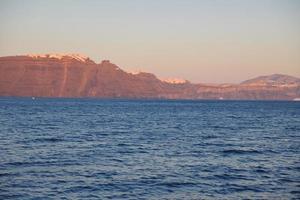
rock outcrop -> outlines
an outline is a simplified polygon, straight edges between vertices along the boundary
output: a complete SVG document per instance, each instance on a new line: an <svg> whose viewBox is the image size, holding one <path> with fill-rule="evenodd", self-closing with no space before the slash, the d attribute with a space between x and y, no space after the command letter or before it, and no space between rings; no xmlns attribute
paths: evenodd
<svg viewBox="0 0 300 200"><path fill-rule="evenodd" d="M245 81L240 84L221 84L217 85L201 84L193 84L187 81L171 81L161 80L151 73L139 72L141 73L127 73L114 64L107 60L105 60L98 64L91 60L87 57L76 54L55 54L0 57L0 96L59 97L86 97L109 98L152 98L175 99L249 99L253 100L258 99L265 100L269 99L280 100L292 100L300 97L300 78L277 74L269 76L265 76Z"/></svg>

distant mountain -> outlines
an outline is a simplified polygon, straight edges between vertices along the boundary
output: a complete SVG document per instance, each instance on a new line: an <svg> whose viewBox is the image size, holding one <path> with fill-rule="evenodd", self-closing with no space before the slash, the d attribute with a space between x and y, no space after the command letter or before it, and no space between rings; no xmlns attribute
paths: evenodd
<svg viewBox="0 0 300 200"><path fill-rule="evenodd" d="M299 85L300 83L300 79L292 76L279 74L272 74L274 75L264 76L260 76L256 78L244 81L240 84L249 85Z"/></svg>
<svg viewBox="0 0 300 200"><path fill-rule="evenodd" d="M160 80L154 74L143 72L135 73L131 73L124 71L114 64L107 60L105 60L98 64L87 57L77 54L30 54L32 55L0 57L0 96L57 97L84 97L107 98L141 98L176 99L259 99L292 100L300 97L300 85L299 78L277 74L269 76L263 76L242 82L241 84L195 84L185 80L177 79L172 79Z"/></svg>

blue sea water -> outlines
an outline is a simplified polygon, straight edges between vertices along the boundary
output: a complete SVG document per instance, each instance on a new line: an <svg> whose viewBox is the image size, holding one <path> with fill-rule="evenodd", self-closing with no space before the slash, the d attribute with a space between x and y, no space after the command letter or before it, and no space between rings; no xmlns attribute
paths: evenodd
<svg viewBox="0 0 300 200"><path fill-rule="evenodd" d="M135 100L61 99L0 98L0 199L246 199L300 199L300 102L260 101L191 101Z"/></svg>

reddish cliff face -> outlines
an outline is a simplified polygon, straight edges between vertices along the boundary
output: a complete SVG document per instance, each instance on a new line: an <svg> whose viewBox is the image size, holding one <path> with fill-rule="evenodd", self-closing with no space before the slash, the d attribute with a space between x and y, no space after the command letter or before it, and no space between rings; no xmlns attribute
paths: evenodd
<svg viewBox="0 0 300 200"><path fill-rule="evenodd" d="M290 99L294 99L300 97L300 79L282 75L275 75L264 77L260 77L234 85L215 85L193 84L186 82L179 82L171 83L159 80L155 75L148 73L131 74L122 70L117 66L107 61L102 61L99 65L88 58L73 54L71 55L45 55L13 56L0 58L0 96L24 96L47 97L88 97L111 98L157 98L180 99Z"/></svg>
<svg viewBox="0 0 300 200"><path fill-rule="evenodd" d="M18 56L12 57L4 57L0 58L0 96L32 96L55 97L104 97L111 98L115 97L134 98L158 98L173 92L172 88L169 89L169 84L162 82L153 75L148 73L142 73L135 75L127 73L108 61L102 61L99 65L90 60L78 60L69 56L65 56L61 58L51 57L40 57Z"/></svg>

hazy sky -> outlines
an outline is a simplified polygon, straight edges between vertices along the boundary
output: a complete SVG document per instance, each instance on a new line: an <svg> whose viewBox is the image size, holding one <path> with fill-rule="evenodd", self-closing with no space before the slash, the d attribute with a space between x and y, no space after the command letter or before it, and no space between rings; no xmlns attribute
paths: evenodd
<svg viewBox="0 0 300 200"><path fill-rule="evenodd" d="M162 78L173 77L183 78L196 82L218 83L223 82L237 82L259 75L265 75L275 73L282 73L300 77L300 0L175 0L81 0L25 0L0 0L0 56L34 53L80 53L88 56L97 62L103 59L108 59L125 70L130 71L138 70L152 72Z"/></svg>

